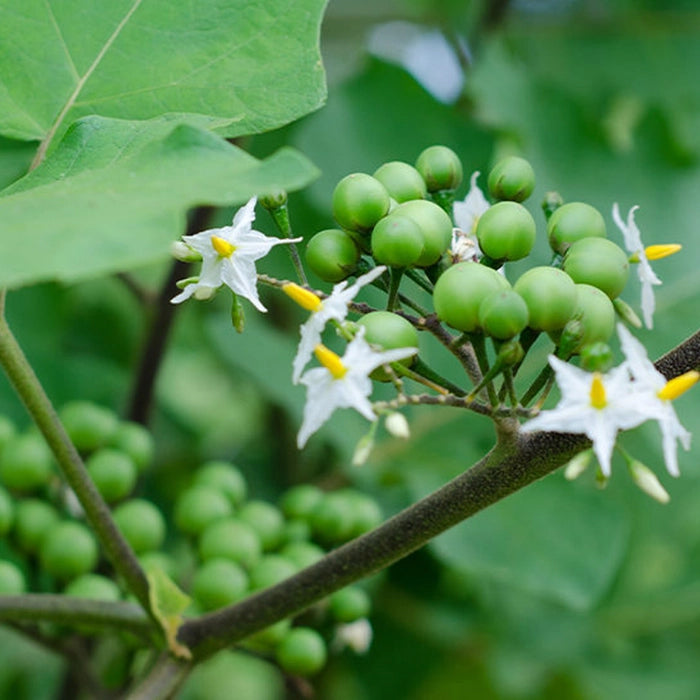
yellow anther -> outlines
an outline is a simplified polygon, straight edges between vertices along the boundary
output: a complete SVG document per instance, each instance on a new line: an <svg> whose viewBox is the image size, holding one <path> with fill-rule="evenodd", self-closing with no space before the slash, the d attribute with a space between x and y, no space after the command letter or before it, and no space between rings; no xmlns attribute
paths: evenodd
<svg viewBox="0 0 700 700"><path fill-rule="evenodd" d="M677 398L697 383L700 378L700 372L692 370L668 381L665 386L658 391L657 395L660 399L667 400L671 400Z"/></svg>
<svg viewBox="0 0 700 700"><path fill-rule="evenodd" d="M676 253L683 247L679 244L659 244L646 247L645 253L648 260L656 260L664 258Z"/></svg>
<svg viewBox="0 0 700 700"><path fill-rule="evenodd" d="M314 352L319 361L331 374L336 379L340 379L346 374L347 369L343 364L340 357L322 344L318 344L314 349Z"/></svg>
<svg viewBox="0 0 700 700"><path fill-rule="evenodd" d="M314 312L318 310L322 304L322 300L314 293L294 283L287 283L282 286L283 292L289 296L294 301L303 308L309 311Z"/></svg>
<svg viewBox="0 0 700 700"><path fill-rule="evenodd" d="M213 235L211 238L211 242L212 246L217 253L222 257L229 257L232 255L236 248L233 244L220 237Z"/></svg>
<svg viewBox="0 0 700 700"><path fill-rule="evenodd" d="M597 409L601 409L605 408L607 404L605 388L602 381L601 374L597 372L594 373L590 391L590 401L592 406Z"/></svg>

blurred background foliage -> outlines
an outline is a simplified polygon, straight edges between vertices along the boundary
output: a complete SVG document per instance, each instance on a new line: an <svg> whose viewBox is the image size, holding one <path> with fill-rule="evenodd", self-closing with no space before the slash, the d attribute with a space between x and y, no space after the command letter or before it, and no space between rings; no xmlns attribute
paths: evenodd
<svg viewBox="0 0 700 700"><path fill-rule="evenodd" d="M558 190L567 201L587 200L604 212L613 239L612 204L641 206L636 218L646 242L682 242L684 253L657 264L664 286L658 289L654 332L638 332L654 358L695 331L699 291L697 222L700 215L700 10L694 0L482 0L330 0L320 43L330 85L326 107L287 128L247 140L243 145L260 158L286 143L302 150L323 172L310 188L289 198L294 232L307 238L332 224L329 196L339 178L352 171L372 172L387 159L413 161L425 146L444 142L462 157L466 173L487 171L499 156L517 152L532 161L539 183L528 205L545 231L539 204L545 191ZM597 490L592 472L569 484L558 472L447 533L375 580L374 644L366 657L336 656L316 682L319 697L347 700L388 698L636 698L692 699L700 695L700 472L697 447L680 457L682 477L674 483L664 472L657 430L654 425L624 435L623 445L657 472L673 499L662 507L636 489L619 458L607 489ZM192 466L209 457L230 457L245 471L256 496L274 499L286 486L307 480L330 486L352 482L376 495L389 516L468 467L489 449L493 436L488 421L450 409L408 411L413 437L405 443L383 436L366 466L350 467L350 454L368 425L354 413L340 412L299 454L294 443L305 395L290 383L290 364L303 314L290 309L289 301L263 289L268 316L248 313L246 333L233 332L225 295L209 304L185 304L178 316L158 380L153 425L159 445L158 465L143 487L167 511ZM119 278L68 286L42 285L11 294L9 318L48 391L58 405L75 397L93 399L124 411L148 325L140 303ZM256 660L226 652L196 673L182 697L273 699L285 692L274 669ZM41 698L16 665L0 678L0 696L9 697L20 687ZM687 428L700 435L697 393L679 400L678 412ZM280 277L293 277L284 249L275 248L261 270ZM165 265L134 271L140 282L156 292L168 271ZM424 338L423 353L436 368L454 377L457 368ZM0 408L20 422L27 420L3 379ZM540 265L549 259L543 234L533 254ZM259 208L258 228L274 234L268 214ZM636 278L624 297L638 309ZM231 211L218 211L215 221L230 222ZM543 343L536 356L543 361L548 348Z"/></svg>

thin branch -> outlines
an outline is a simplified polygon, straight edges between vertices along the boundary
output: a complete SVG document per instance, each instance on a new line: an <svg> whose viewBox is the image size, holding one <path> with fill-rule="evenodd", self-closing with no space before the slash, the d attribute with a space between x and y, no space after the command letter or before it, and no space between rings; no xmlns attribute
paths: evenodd
<svg viewBox="0 0 700 700"><path fill-rule="evenodd" d="M164 653L144 680L126 696L126 700L166 700L175 696L174 694L186 679L192 668L190 664L174 658Z"/></svg>

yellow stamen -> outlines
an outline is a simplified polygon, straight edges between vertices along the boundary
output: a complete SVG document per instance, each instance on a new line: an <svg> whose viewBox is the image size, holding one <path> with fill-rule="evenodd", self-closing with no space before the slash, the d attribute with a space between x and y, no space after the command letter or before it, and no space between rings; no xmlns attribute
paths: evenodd
<svg viewBox="0 0 700 700"><path fill-rule="evenodd" d="M319 361L331 374L336 379L340 379L346 374L347 369L343 364L340 357L322 344L318 344L314 349L314 352Z"/></svg>
<svg viewBox="0 0 700 700"><path fill-rule="evenodd" d="M607 404L605 388L602 381L600 372L594 373L590 391L590 401L592 406L597 409L601 409L605 408Z"/></svg>
<svg viewBox="0 0 700 700"><path fill-rule="evenodd" d="M322 304L322 300L314 293L294 283L287 283L282 286L283 292L289 296L294 301L303 308L312 312L318 311Z"/></svg>
<svg viewBox="0 0 700 700"><path fill-rule="evenodd" d="M680 244L658 244L646 247L645 253L648 260L656 260L664 258L674 254L683 248Z"/></svg>
<svg viewBox="0 0 700 700"><path fill-rule="evenodd" d="M664 387L657 392L657 396L663 400L671 400L677 398L689 389L700 380L700 372L692 370L668 381Z"/></svg>
<svg viewBox="0 0 700 700"><path fill-rule="evenodd" d="M211 238L211 242L212 246L217 253L222 257L229 257L232 255L236 248L233 244L220 237L213 235Z"/></svg>

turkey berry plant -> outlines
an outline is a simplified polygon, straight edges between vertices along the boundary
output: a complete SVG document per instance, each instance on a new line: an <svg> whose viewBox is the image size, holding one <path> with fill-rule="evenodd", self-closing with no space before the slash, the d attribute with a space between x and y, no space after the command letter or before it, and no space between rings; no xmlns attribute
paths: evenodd
<svg viewBox="0 0 700 700"><path fill-rule="evenodd" d="M632 209L625 223L615 203L612 216L627 252L608 237L604 216L591 205L547 194L540 223L524 204L535 190L535 172L525 159L513 156L496 163L487 178L489 202L472 174L466 199L456 200L465 172L459 155L443 144L419 152L413 164L393 160L368 173L351 173L339 181L332 195L330 227L307 237L303 256L297 251L284 190L259 197L282 237L269 236L255 229L257 199L252 196L228 226L186 234L172 250L182 261L202 263L199 274L181 280L172 304L209 299L228 286L235 330L244 333L246 304L264 314L258 284L280 291L279 305L299 304L307 313L295 358L289 357L290 381L306 388L306 404L296 443L302 449L339 409L353 409L370 422L369 431L358 440L354 461L358 466L370 458L380 423L397 439L410 437L410 420L401 411L415 405L460 408L493 420L498 442L483 460L434 493L385 521L375 500L350 487L329 491L309 483L289 488L276 504L254 497L239 467L223 459L202 463L166 509L139 495L141 476L149 474L156 453L149 430L92 403L75 400L55 412L3 317L0 323L0 362L39 428L19 432L9 420L0 421L0 526L13 557L0 563L0 615L21 627L34 620L55 623L48 642L82 630L122 629L116 655L141 647L161 650L159 665L141 684L146 698L154 678L165 678L165 697L197 663L233 644L272 661L286 674L306 677L319 673L339 644L366 652L371 640L371 595L356 582L415 550L446 529L591 449L597 460L599 481L611 479L613 450L619 449L636 484L660 501L668 498L655 474L622 446L618 433L652 420L659 425L667 471L678 476L677 443L688 449L690 439L671 403L699 379L700 345L697 334L654 365L625 324L641 325L629 304L619 299L636 264L643 287L642 310L647 326L654 309L650 286L659 283L648 262L675 250L674 246L643 248ZM289 251L298 279L276 279L256 269L273 246L281 244ZM460 379L443 376L423 358L424 341L434 343L463 368ZM551 260L536 259L538 227L551 245ZM536 342L549 344L548 363L538 367L530 351ZM368 286L386 299L382 309L360 300ZM311 272L333 289L315 290L308 283L302 257ZM373 401L374 381L387 384L391 397ZM543 408L556 384L562 397L554 408ZM616 337L625 360L613 367Z"/></svg>

